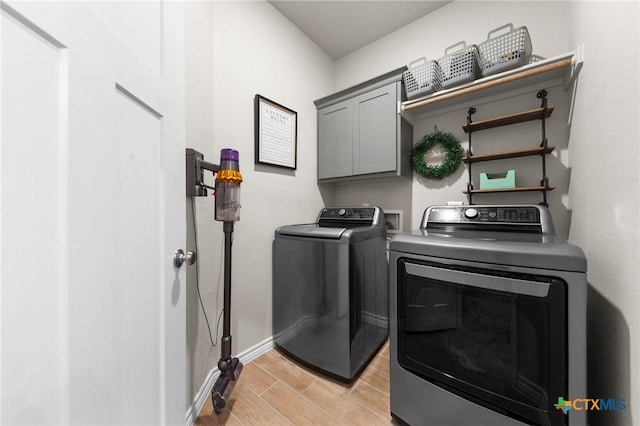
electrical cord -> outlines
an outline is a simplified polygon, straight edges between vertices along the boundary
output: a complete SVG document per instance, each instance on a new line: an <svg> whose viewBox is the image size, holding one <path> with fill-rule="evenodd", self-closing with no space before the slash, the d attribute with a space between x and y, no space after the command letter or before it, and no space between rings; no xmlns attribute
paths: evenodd
<svg viewBox="0 0 640 426"><path fill-rule="evenodd" d="M199 261L196 261L196 288L199 301L206 323L210 340L212 347L216 347L218 345L214 342L218 340L218 335L220 319L221 319L224 312L224 308L220 313L217 321L216 328L216 337L214 341L206 312L201 295L199 285ZM197 229L196 224L195 201L194 202L195 197L191 197L192 216L194 236L196 253L199 253L198 244Z"/></svg>

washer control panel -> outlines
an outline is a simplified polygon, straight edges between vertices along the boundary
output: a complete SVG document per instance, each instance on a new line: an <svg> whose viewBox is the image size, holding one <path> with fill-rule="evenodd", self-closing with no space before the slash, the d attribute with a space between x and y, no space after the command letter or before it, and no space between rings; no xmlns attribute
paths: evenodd
<svg viewBox="0 0 640 426"><path fill-rule="evenodd" d="M430 208L427 220L431 222L449 222L453 223L460 222L492 222L515 223L540 224L540 214L538 208L529 206L443 206Z"/></svg>
<svg viewBox="0 0 640 426"><path fill-rule="evenodd" d="M469 206L433 206L428 208L424 214L421 228L447 228L487 230L509 230L531 232L544 232L553 233L553 226L548 208L537 205L471 205Z"/></svg>
<svg viewBox="0 0 640 426"><path fill-rule="evenodd" d="M324 208L321 212L319 219L358 219L373 220L375 215L376 207L360 207L356 208L348 207L337 207L335 208Z"/></svg>
<svg viewBox="0 0 640 426"><path fill-rule="evenodd" d="M477 209L473 208L468 208L464 210L464 217L468 219L473 219L477 218L479 214Z"/></svg>

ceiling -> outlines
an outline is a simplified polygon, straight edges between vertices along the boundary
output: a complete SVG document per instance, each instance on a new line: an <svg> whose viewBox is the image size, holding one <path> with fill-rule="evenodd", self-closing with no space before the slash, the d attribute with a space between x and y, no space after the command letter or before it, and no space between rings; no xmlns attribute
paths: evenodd
<svg viewBox="0 0 640 426"><path fill-rule="evenodd" d="M451 1L415 1L338 1L326 0L322 1L312 0L269 0L270 3L335 60L340 58L404 26L445 5Z"/></svg>

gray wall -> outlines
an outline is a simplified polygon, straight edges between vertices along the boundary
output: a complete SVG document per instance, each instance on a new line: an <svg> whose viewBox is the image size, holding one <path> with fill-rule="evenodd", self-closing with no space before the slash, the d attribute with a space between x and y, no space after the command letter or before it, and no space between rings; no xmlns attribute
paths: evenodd
<svg viewBox="0 0 640 426"><path fill-rule="evenodd" d="M437 60L446 47L458 41L481 42L490 30L506 22L529 27L535 53L548 58L574 49L580 42L585 44L586 60L577 88L572 124L567 126L571 93L554 86L550 91L550 102L558 107L551 119L550 142L560 147L551 158L551 181L559 187L551 194L550 204L561 235L584 248L589 264L589 386L587 398L626 398L628 409L619 413L591 413L591 424L631 424L640 417L638 410L640 378L633 368L640 357L640 312L633 307L640 295L638 202L640 198L638 110L638 2L461 2L454 2L334 63L291 24L266 3L238 3L189 4L192 40L197 38L188 71L188 145L202 150L208 158L217 159L219 148L230 146L241 150L241 169L244 176L242 218L236 229L233 322L234 352L241 352L271 336L271 242L274 229L281 224L313 221L324 201L328 204L372 203L390 209L410 210L411 226L416 228L426 205L462 199L463 171L437 184L419 179L316 186L315 110L311 101L374 77L423 56ZM253 125L252 98L257 92L299 112L298 171L285 173L253 165ZM220 310L219 280L222 239L220 225L212 220L212 200L197 200L200 252L201 264L205 304L212 307L209 319L215 322ZM189 402L220 355L209 348L203 319L197 308L192 273L189 278L188 365ZM466 138L460 129L466 110L461 109L414 117L416 142L436 125L441 130L452 130L464 144ZM533 93L517 93L514 98L481 101L486 118L515 106L528 106ZM509 130L499 136L498 145L512 139ZM538 135L538 129L525 126L524 133ZM536 173L522 164L524 177ZM202 30L203 41L195 32Z"/></svg>
<svg viewBox="0 0 640 426"><path fill-rule="evenodd" d="M447 47L461 40L477 44L485 40L489 31L510 21L516 27L526 25L531 36L534 53L546 57L553 57L571 50L567 42L567 2L454 2L351 54L336 61L335 88L344 88L422 57L435 60L442 56ZM463 164L456 173L439 181L414 177L411 187L411 194L407 193L407 183L401 179L381 186L377 183L335 186L336 199L354 199L363 202L376 198L381 205L407 209L405 216L410 222L409 228L417 228L424 209L433 204L445 204L449 201L467 201L462 191L466 188L467 177L466 168ZM540 105L535 95L539 87L530 88L460 105L456 108L436 109L411 113L410 118L414 124L414 143L418 142L436 127L443 132L452 132L466 149L468 138L460 128L466 121L468 106L478 107L474 120L535 108ZM551 181L558 189L550 194L550 202L559 234L567 237L570 218L566 198L570 176L566 165L568 97L561 88L550 89L549 102L557 107L549 122L548 137L549 143L558 147L555 153L549 158ZM476 135L475 153L511 149L514 139L518 147L536 146L540 140L540 124L528 123ZM532 184L540 180L540 162L527 158L504 162L487 163L474 167L474 180L480 171L491 172L506 171L505 164L515 168L517 181ZM504 196L484 196L474 199L474 203L525 202L539 203L542 199L539 193ZM386 195L380 195L380 189L389 189Z"/></svg>
<svg viewBox="0 0 640 426"><path fill-rule="evenodd" d="M324 203L316 183L316 113L313 100L331 93L333 61L290 22L266 2L217 2L187 2L187 63L187 145L204 153L207 160L218 163L220 148L230 147L240 151L240 169L244 179L241 188L241 220L236 224L234 232L231 325L234 354L238 354L270 338L272 334L271 246L275 229L284 224L312 222ZM254 164L254 117L253 102L255 94L259 94L298 112L297 157L298 167L295 171ZM223 240L222 223L214 221L213 196L195 199L198 232L200 280L201 293L213 332L222 308L222 258ZM190 268L187 279L188 304L187 309L187 401L191 403L211 370L215 368L220 355L218 346L212 349L195 290L195 268ZM191 208L187 201L189 249L195 248Z"/></svg>
<svg viewBox="0 0 640 426"><path fill-rule="evenodd" d="M638 167L640 138L638 129L639 81L638 51L639 6L637 2L569 2L454 2L384 38L336 62L335 89L346 87L422 56L435 60L442 55L444 48L458 40L482 42L490 29L506 22L528 26L532 39L534 53L549 57L573 50L580 44L584 44L586 60L576 88L565 93L560 86L550 91L550 102L558 107L551 118L550 143L560 147L551 158L550 180L559 188L550 193L551 209L560 234L584 249L589 263L588 342L588 398L626 398L627 410L615 412L590 412L590 424L629 425L640 419L640 377L635 366L640 358L640 311L634 306L640 298L640 255L640 221L637 216L640 195ZM414 178L412 193L412 227L418 227L421 211L428 205L463 199L461 188L466 179L462 168L457 173L439 182ZM452 130L464 145L466 137L459 128L464 122L465 110L461 108L421 116L415 121L414 138L416 142L437 125L440 130ZM524 105L527 94L491 103L485 100L488 116L515 105ZM570 126L564 126L574 94L575 106ZM504 134L493 142L499 146L510 138ZM345 192L345 188L336 190L336 195ZM492 204L499 200L483 198Z"/></svg>
<svg viewBox="0 0 640 426"><path fill-rule="evenodd" d="M638 171L640 134L638 121L640 116L639 20L640 10L638 2L569 2L570 44L584 43L585 63L577 85L574 117L570 139L572 172L569 198L573 213L569 239L583 248L588 260L589 301L588 306L588 394L593 397L627 399L627 410L615 412L590 412L589 421L591 425L630 425L640 423L640 311L637 304L640 299L640 221L637 215L640 197L640 179Z"/></svg>
<svg viewBox="0 0 640 426"><path fill-rule="evenodd" d="M547 200L554 219L557 235L567 239L571 213L566 203L570 179L570 171L567 164L568 136L569 94L563 91L562 81L556 81L548 85L526 87L520 90L477 100L469 104L465 103L445 110L435 110L418 118L415 125L414 134L416 141L434 131L435 127L444 132L451 132L466 150L468 146L468 135L463 132L462 125L466 123L467 109L473 105L477 111L473 116L474 121L481 120L540 107L540 100L535 96L540 89L547 88L549 105L555 106L553 114L546 121L546 135L549 144L557 147L545 160L550 183L557 188L547 194ZM413 211L412 219L416 228L426 206L437 204L445 204L449 201L469 202L464 193L468 179L468 166L461 165L455 173L439 181L430 180L415 176L412 193ZM504 151L537 147L541 140L541 123L537 121L477 132L472 135L472 146L475 154ZM542 174L542 160L535 156L472 164L472 178L475 188L479 188L479 172L494 173L515 169L517 186L539 186ZM474 204L527 203L536 204L544 200L540 192L474 195L473 200Z"/></svg>

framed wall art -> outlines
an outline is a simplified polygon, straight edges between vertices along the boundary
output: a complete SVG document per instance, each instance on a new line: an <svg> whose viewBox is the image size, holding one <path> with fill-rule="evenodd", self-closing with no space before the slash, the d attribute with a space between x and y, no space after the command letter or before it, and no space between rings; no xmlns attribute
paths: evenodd
<svg viewBox="0 0 640 426"><path fill-rule="evenodd" d="M256 94L254 100L255 128L255 164L264 164L293 169L297 168L297 113L294 111L260 95Z"/></svg>

